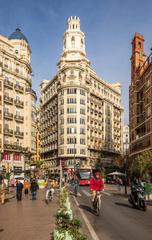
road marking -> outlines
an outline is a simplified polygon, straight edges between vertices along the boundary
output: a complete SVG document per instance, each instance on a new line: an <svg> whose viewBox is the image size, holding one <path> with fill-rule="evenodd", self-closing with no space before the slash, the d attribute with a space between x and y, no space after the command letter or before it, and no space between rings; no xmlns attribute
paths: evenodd
<svg viewBox="0 0 152 240"><path fill-rule="evenodd" d="M104 194L108 196L111 196L111 194L107 192L103 191L105 192L101 192Z"/></svg>
<svg viewBox="0 0 152 240"><path fill-rule="evenodd" d="M86 224L91 235L93 240L100 240L97 235L90 223L88 219L81 208L79 208L79 210ZM75 197L74 198L75 202L78 207L79 207L79 204Z"/></svg>

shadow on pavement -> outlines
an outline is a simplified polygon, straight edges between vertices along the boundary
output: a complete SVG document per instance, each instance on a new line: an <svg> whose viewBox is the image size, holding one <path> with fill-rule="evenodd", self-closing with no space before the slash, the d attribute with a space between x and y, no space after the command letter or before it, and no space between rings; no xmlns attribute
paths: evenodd
<svg viewBox="0 0 152 240"><path fill-rule="evenodd" d="M95 215L96 215L96 212L90 207L89 206L80 204L79 207L80 208L85 210Z"/></svg>
<svg viewBox="0 0 152 240"><path fill-rule="evenodd" d="M129 208L134 208L130 205L125 203L115 202L116 205Z"/></svg>
<svg viewBox="0 0 152 240"><path fill-rule="evenodd" d="M125 197L126 199L129 195L127 193L127 195L124 193L113 193L113 196Z"/></svg>
<svg viewBox="0 0 152 240"><path fill-rule="evenodd" d="M152 201L147 200L147 202L146 200L147 205L152 206Z"/></svg>

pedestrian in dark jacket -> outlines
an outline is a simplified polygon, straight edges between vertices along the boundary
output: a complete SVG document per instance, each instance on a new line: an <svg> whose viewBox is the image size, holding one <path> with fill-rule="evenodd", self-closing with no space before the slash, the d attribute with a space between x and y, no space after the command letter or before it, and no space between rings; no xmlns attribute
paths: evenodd
<svg viewBox="0 0 152 240"><path fill-rule="evenodd" d="M32 196L32 200L36 200L37 191L39 188L38 183L37 185L36 179L32 179L30 189Z"/></svg>
<svg viewBox="0 0 152 240"><path fill-rule="evenodd" d="M19 181L17 179L16 184L16 197L18 201L21 201L22 199L22 194L23 184Z"/></svg>

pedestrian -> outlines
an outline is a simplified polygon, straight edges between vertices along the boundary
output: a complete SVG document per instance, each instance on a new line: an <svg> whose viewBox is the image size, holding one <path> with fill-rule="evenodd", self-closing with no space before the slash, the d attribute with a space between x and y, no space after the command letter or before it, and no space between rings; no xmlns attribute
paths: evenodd
<svg viewBox="0 0 152 240"><path fill-rule="evenodd" d="M25 179L24 182L24 194L28 194L30 186L28 179Z"/></svg>
<svg viewBox="0 0 152 240"><path fill-rule="evenodd" d="M79 179L77 175L74 175L73 180L72 178L73 191L75 195L76 197L79 190Z"/></svg>
<svg viewBox="0 0 152 240"><path fill-rule="evenodd" d="M21 201L22 199L22 194L23 184L18 180L16 180L16 197L18 201Z"/></svg>
<svg viewBox="0 0 152 240"><path fill-rule="evenodd" d="M39 188L38 183L37 185L36 179L32 179L30 187L30 189L32 196L32 200L36 200L37 191Z"/></svg>
<svg viewBox="0 0 152 240"><path fill-rule="evenodd" d="M14 177L12 177L11 182L11 186L13 189L15 185L15 181Z"/></svg>
<svg viewBox="0 0 152 240"><path fill-rule="evenodd" d="M4 204L5 202L5 190L6 186L4 180L3 176L2 178L1 176L1 183L0 187L1 199L1 204Z"/></svg>

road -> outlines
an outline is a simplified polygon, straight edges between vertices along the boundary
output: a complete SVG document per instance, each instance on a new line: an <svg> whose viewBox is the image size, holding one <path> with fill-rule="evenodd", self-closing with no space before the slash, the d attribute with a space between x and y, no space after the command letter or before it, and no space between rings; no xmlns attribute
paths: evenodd
<svg viewBox="0 0 152 240"><path fill-rule="evenodd" d="M76 202L79 206L78 207L82 213L86 218L90 225L90 229L92 225L94 231L97 236L93 239L106 240L146 240L152 240L152 206L148 206L148 210L145 212L133 208L129 204L126 198L120 195L114 194L106 190L103 196L102 201L102 207L100 216L96 216L91 206L91 197L87 187L80 187L80 196L76 197L75 206L76 208Z"/></svg>

